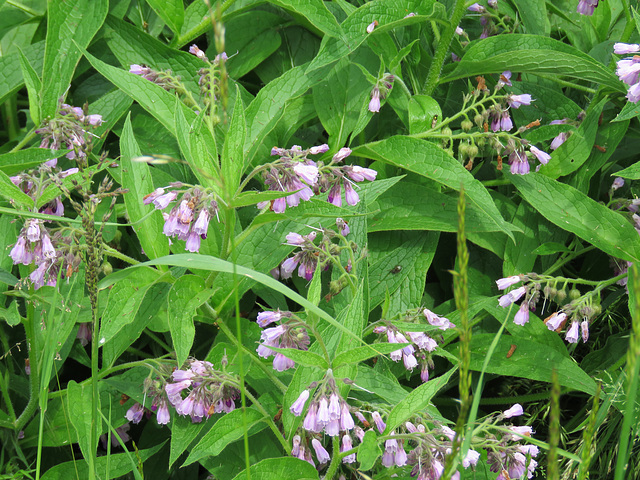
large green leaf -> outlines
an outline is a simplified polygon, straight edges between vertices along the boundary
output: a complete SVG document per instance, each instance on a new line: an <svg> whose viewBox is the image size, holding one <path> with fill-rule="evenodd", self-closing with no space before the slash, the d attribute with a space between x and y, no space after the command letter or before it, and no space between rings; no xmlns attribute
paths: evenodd
<svg viewBox="0 0 640 480"><path fill-rule="evenodd" d="M245 480L250 478L253 480L318 480L319 477L316 468L307 462L294 457L284 457L282 458L269 458L261 461L255 464L250 467L250 477L246 470L239 473L233 480Z"/></svg>
<svg viewBox="0 0 640 480"><path fill-rule="evenodd" d="M128 215L143 250L149 258L156 258L169 254L169 244L166 236L162 234L164 221L160 212L153 212L150 217L146 215L154 209L153 205L143 205L142 201L144 196L150 194L154 191L154 187L150 172L150 167L145 163L132 160L141 155L140 149L134 136L129 115L124 125L120 140L121 155L120 159L121 171L121 185L128 190L123 196Z"/></svg>
<svg viewBox="0 0 640 480"><path fill-rule="evenodd" d="M108 466L110 475L109 478L116 478L121 477L132 471L136 464L131 462L134 454L127 452L98 457L95 464L96 470L100 472L105 472ZM85 462L80 462L74 460L58 464L46 471L41 478L43 480L66 480L74 478L89 478L89 472L88 467ZM136 461L144 462L159 451L165 443L163 442L152 448L136 451Z"/></svg>
<svg viewBox="0 0 640 480"><path fill-rule="evenodd" d="M547 382L551 382L552 371L556 370L560 384L564 386L591 394L595 393L596 383L587 373L582 370L572 358L562 354L551 348L546 344L538 343L529 338L502 336L487 367L486 372L501 375L505 375ZM475 334L472 339L471 348L471 369L480 371L490 344L494 337L494 334ZM512 345L517 345L515 350L509 357L508 352L512 350Z"/></svg>
<svg viewBox="0 0 640 480"><path fill-rule="evenodd" d="M341 59L356 50L369 36L366 29L375 19L378 23L372 35L374 36L398 27L422 23L430 19L443 17L443 7L432 0L379 0L366 3L348 16L341 25L344 35L339 38L324 36L320 51L308 67L308 73ZM408 13L418 14L407 18Z"/></svg>
<svg viewBox="0 0 640 480"><path fill-rule="evenodd" d="M511 237L514 227L506 222L500 214L489 193L479 181L456 160L439 147L429 142L415 138L404 136L394 136L384 140L367 144L354 149L353 154L381 161L385 163L406 169L442 184L457 191L463 186L468 199L469 204L475 207L487 217L487 222L493 222L497 231L502 231Z"/></svg>
<svg viewBox="0 0 640 480"><path fill-rule="evenodd" d="M330 142L335 147L345 145L348 136L354 129L358 120L358 114L362 106L368 99L371 86L358 67L347 61L342 61L337 63L325 79L313 88L314 102L318 116L329 136Z"/></svg>
<svg viewBox="0 0 640 480"><path fill-rule="evenodd" d="M49 149L39 148L28 148L26 149L7 153L0 155L0 170L8 175L15 175L21 172L37 167L48 160L61 157L69 151L67 150L53 152Z"/></svg>
<svg viewBox="0 0 640 480"><path fill-rule="evenodd" d="M164 22L165 22L177 36L180 32L184 21L184 8L182 0L147 0L147 2Z"/></svg>
<svg viewBox="0 0 640 480"><path fill-rule="evenodd" d="M200 441L191 451L183 466L193 463L206 456L217 456L227 445L243 436L246 428L252 434L267 426L263 423L259 424L264 417L263 414L252 408L247 408L243 413L243 409L237 409L223 416L217 421L215 425ZM258 424L257 428L252 427Z"/></svg>
<svg viewBox="0 0 640 480"><path fill-rule="evenodd" d="M609 99L604 99L596 105L591 105L587 112L587 115L577 130L557 149L551 155L551 159L548 164L541 167L540 172L552 178L566 175L575 171L582 166L591 154L595 140L602 110Z"/></svg>
<svg viewBox="0 0 640 480"><path fill-rule="evenodd" d="M94 36L101 26L108 12L108 0L71 0L63 2L49 2L47 16L47 31L42 80L42 117L54 115L60 97L68 90L75 69L82 55L81 50L87 47Z"/></svg>
<svg viewBox="0 0 640 480"><path fill-rule="evenodd" d="M167 297L168 305L168 313L169 325L174 348L176 352L176 360L179 367L183 365L189 355L195 336L195 330L193 319L196 313L196 309L210 297L213 291L205 288L204 280L200 277L193 275L183 275L173 284Z"/></svg>
<svg viewBox="0 0 640 480"><path fill-rule="evenodd" d="M472 77L479 74L500 73L506 70L527 73L537 73L586 80L608 87L616 91L625 92L624 86L610 70L592 57L565 43L544 36L521 34L495 36L472 42L461 61L457 63L454 70L440 81L449 82L461 78Z"/></svg>
<svg viewBox="0 0 640 480"><path fill-rule="evenodd" d="M294 16L302 17L305 21L309 23L328 36L341 37L343 34L342 30L335 17L329 10L326 5L322 0L271 0L274 4L278 5L294 14Z"/></svg>
<svg viewBox="0 0 640 480"><path fill-rule="evenodd" d="M0 56L0 101L3 102L11 95L19 90L24 84L24 82L20 60L20 51L6 56ZM40 41L24 48L22 51L30 64L36 72L42 71L44 57L45 41Z"/></svg>
<svg viewBox="0 0 640 480"><path fill-rule="evenodd" d="M245 163L243 156L243 148L245 141L247 127L246 124L245 113L238 87L236 87L236 102L230 124L227 132L223 149L222 162L222 177L225 183L226 191L232 195L237 190L242 176Z"/></svg>
<svg viewBox="0 0 640 480"><path fill-rule="evenodd" d="M391 432L412 415L425 409L429 404L431 400L448 381L451 376L457 369L457 366L439 377L432 379L416 388L407 395L402 401L397 404L389 414L387 420L387 426L384 432Z"/></svg>
<svg viewBox="0 0 640 480"><path fill-rule="evenodd" d="M69 419L77 433L78 443L85 459L89 459L92 454L97 450L97 437L95 445L91 445L90 441L92 420L92 385L89 383L79 384L72 380L68 383L67 392L67 396ZM99 397L98 399L98 411L100 408Z"/></svg>
<svg viewBox="0 0 640 480"><path fill-rule="evenodd" d="M640 237L634 227L624 216L607 208L570 186L551 179L539 174L531 173L527 175L509 175L510 179L526 200L547 219L559 227L571 232L612 256L630 261L640 261Z"/></svg>

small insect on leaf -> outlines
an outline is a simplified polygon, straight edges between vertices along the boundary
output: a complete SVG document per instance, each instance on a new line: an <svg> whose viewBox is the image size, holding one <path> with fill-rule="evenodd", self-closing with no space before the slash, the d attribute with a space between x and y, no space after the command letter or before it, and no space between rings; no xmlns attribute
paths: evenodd
<svg viewBox="0 0 640 480"><path fill-rule="evenodd" d="M512 344L506 356L506 358L510 358L513 355L517 348L517 345L513 344Z"/></svg>
<svg viewBox="0 0 640 480"><path fill-rule="evenodd" d="M392 274L396 274L403 270L401 269L404 268L400 265L397 265L390 270L391 275Z"/></svg>

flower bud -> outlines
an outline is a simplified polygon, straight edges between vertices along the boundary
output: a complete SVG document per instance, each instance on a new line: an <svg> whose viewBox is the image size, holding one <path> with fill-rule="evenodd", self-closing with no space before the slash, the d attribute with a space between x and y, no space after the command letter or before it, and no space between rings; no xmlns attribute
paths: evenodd
<svg viewBox="0 0 640 480"><path fill-rule="evenodd" d="M473 159L474 158L478 155L479 151L478 147L474 144L472 144L468 146L467 151L468 156Z"/></svg>
<svg viewBox="0 0 640 480"><path fill-rule="evenodd" d="M472 127L473 129L473 122L472 122L468 119L466 119L461 122L461 127L463 131L467 132L471 130Z"/></svg>
<svg viewBox="0 0 640 480"><path fill-rule="evenodd" d="M574 288L572 289L571 289L569 293L569 297L571 300L575 300L581 297L581 293L578 289Z"/></svg>
<svg viewBox="0 0 640 480"><path fill-rule="evenodd" d="M556 296L557 302L562 302L566 299L567 295L567 293L562 289L557 291Z"/></svg>
<svg viewBox="0 0 640 480"><path fill-rule="evenodd" d="M111 264L110 263L105 261L102 266L102 271L105 275L109 275L110 274L113 272L113 268Z"/></svg>
<svg viewBox="0 0 640 480"><path fill-rule="evenodd" d="M482 127L483 123L484 123L484 119L482 115L483 114L477 113L474 117L474 122L478 127Z"/></svg>
<svg viewBox="0 0 640 480"><path fill-rule="evenodd" d="M452 131L449 127L445 127L441 129L441 131L442 135L446 136L450 136L452 135Z"/></svg>

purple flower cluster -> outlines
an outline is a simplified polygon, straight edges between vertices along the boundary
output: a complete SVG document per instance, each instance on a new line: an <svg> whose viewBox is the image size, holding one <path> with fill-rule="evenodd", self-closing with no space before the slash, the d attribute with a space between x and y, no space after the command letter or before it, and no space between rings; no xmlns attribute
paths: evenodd
<svg viewBox="0 0 640 480"><path fill-rule="evenodd" d="M632 55L634 56L622 59L617 62L617 66L616 73L622 82L626 83L630 87L627 94L628 100L633 103L640 101L640 81L639 77L640 69L640 55ZM619 55L634 54L640 52L640 44L615 43L614 46L614 53Z"/></svg>
<svg viewBox="0 0 640 480"><path fill-rule="evenodd" d="M176 370L170 375L174 383L167 383L164 389L169 402L173 405L179 415L190 416L193 423L199 423L204 418L208 418L215 413L229 413L235 409L235 400L239 395L238 389L231 385L223 373L214 369L213 364L207 361L202 361L191 359L186 369Z"/></svg>
<svg viewBox="0 0 640 480"><path fill-rule="evenodd" d="M217 215L218 207L213 194L203 192L200 188L194 187L183 193L180 199L168 214L163 212L164 222L163 233L168 237L175 237L186 241L185 249L190 252L198 252L201 245L201 240L207 238L207 231L211 217ZM178 198L178 191L174 190L166 192L164 188L159 188L144 197L143 201L144 205L153 204L157 210L163 210Z"/></svg>
<svg viewBox="0 0 640 480"><path fill-rule="evenodd" d="M336 387L335 383L332 378L320 388L313 399L310 403L302 426L307 432L316 433L321 433L323 432L332 437L338 436L342 431L345 434L354 429L355 425L349 405L340 395ZM310 389L306 389L300 395L296 401L291 405L290 410L295 416L300 416L310 395Z"/></svg>
<svg viewBox="0 0 640 480"><path fill-rule="evenodd" d="M86 151L90 143L89 134L89 130L102 124L102 116L97 114L89 115L80 107L74 107L67 104L61 103L59 108L54 117L49 119L44 122L43 126L35 131L43 137L39 148L49 148L53 151L59 150L65 148L72 150L65 157L72 159L86 157ZM56 165L57 160L55 159L46 163L52 167Z"/></svg>
<svg viewBox="0 0 640 480"><path fill-rule="evenodd" d="M571 303L563 306L570 314L562 310L555 312L543 321L550 331L561 331L571 315L571 325L564 336L568 343L577 343L580 337L586 343L589 337L589 318L595 313L594 309L588 306L575 306ZM514 323L522 326L528 322L530 309L533 310L540 296L540 283L533 282L521 286L501 296L499 300L499 306L505 308L525 297L514 318ZM503 278L496 281L499 290L504 290L522 281L531 280L527 275L517 275ZM547 286L544 290L545 296L551 298L556 295L555 290ZM577 315L582 315L582 322L577 319Z"/></svg>
<svg viewBox="0 0 640 480"><path fill-rule="evenodd" d="M283 213L287 206L294 207L298 205L301 200L308 201L311 197L328 191L328 202L338 206L342 206L342 196L341 187L344 186L346 203L352 206L359 202L359 196L353 187L355 183L366 180L371 181L375 180L377 172L371 169L358 166L338 166L352 151L346 147L339 150L328 165L310 160L308 156L327 152L329 148L327 143L304 150L295 144L290 150L277 147L272 148L271 155L280 157L277 162L272 163L264 174L264 180L270 191L290 192L291 194L274 200L270 202L260 202L257 207L261 209L270 205L271 210L276 213Z"/></svg>
<svg viewBox="0 0 640 480"><path fill-rule="evenodd" d="M308 350L310 340L305 326L298 317L290 312L282 312L278 310L274 312L269 311L261 312L258 316L257 322L263 328L272 323L277 322L281 323L274 327L264 329L261 335L261 343L257 349L258 355L264 358L268 358L274 355L273 368L279 372L295 367L295 362L284 355L269 348L269 347L284 348L290 348L300 350Z"/></svg>

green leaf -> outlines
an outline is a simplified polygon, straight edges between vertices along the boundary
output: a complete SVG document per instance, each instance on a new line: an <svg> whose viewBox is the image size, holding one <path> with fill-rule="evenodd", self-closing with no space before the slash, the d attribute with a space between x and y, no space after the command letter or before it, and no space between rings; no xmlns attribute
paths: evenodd
<svg viewBox="0 0 640 480"><path fill-rule="evenodd" d="M637 180L640 179L640 162L637 162L626 168L611 175L615 175L615 176L633 180Z"/></svg>
<svg viewBox="0 0 640 480"><path fill-rule="evenodd" d="M640 104L628 101L626 105L622 109L618 115L611 122L617 122L627 120L636 117L640 114Z"/></svg>
<svg viewBox="0 0 640 480"><path fill-rule="evenodd" d="M245 165L250 162L265 138L278 122L284 113L284 107L288 101L301 95L313 84L310 77L306 75L304 67L300 66L291 69L262 88L253 101L247 106L246 113L247 125L244 152Z"/></svg>
<svg viewBox="0 0 640 480"><path fill-rule="evenodd" d="M0 172L0 195L13 204L16 204L22 207L28 208L32 207L34 202L31 198L15 185L11 181L8 175L1 171Z"/></svg>
<svg viewBox="0 0 640 480"><path fill-rule="evenodd" d="M261 461L255 464L250 467L250 477L245 469L233 478L233 480L245 480L250 478L253 480L319 480L318 471L306 461L290 457L284 457L280 458L269 458Z"/></svg>
<svg viewBox="0 0 640 480"><path fill-rule="evenodd" d="M272 0L273 3L293 13L297 17L301 17L323 33L330 36L337 37L341 37L343 34L342 30L335 17L327 8L326 4L321 0Z"/></svg>
<svg viewBox="0 0 640 480"><path fill-rule="evenodd" d="M17 92L24 84L19 54L20 52L0 57L0 101L3 102L11 95ZM44 54L45 42L41 41L23 48L23 53L36 72L42 71Z"/></svg>
<svg viewBox="0 0 640 480"><path fill-rule="evenodd" d="M543 244L542 244L533 250L533 253L540 255L549 255L559 253L568 253L572 251L564 245L556 242L548 242ZM527 270L521 270L524 271L529 271Z"/></svg>
<svg viewBox="0 0 640 480"><path fill-rule="evenodd" d="M38 75L21 50L19 51L20 59L20 64L28 95L30 115L34 125L40 125L41 121L40 101L39 94L42 88L42 82Z"/></svg>
<svg viewBox="0 0 640 480"><path fill-rule="evenodd" d="M236 208L253 205L255 205L260 202L273 200L291 195L292 192L286 191L283 192L279 191L266 191L262 192L252 191L245 191L238 195L230 202L229 206Z"/></svg>
<svg viewBox="0 0 640 480"><path fill-rule="evenodd" d="M206 301L212 295L213 291L209 289L206 289L204 280L200 277L193 275L183 275L173 284L167 297L168 305L168 313L169 325L174 348L176 352L176 360L179 367L183 365L189 355L195 336L195 328L193 322L193 318L196 313L196 309Z"/></svg>
<svg viewBox="0 0 640 480"><path fill-rule="evenodd" d="M337 355L332 362L332 366L334 369L347 364L356 364L376 356L376 353L372 351L370 347L356 347L356 348L343 352ZM397 343L393 344L387 343L378 343L374 346L381 354L387 354L409 345L409 343Z"/></svg>
<svg viewBox="0 0 640 480"><path fill-rule="evenodd" d="M596 385L595 381L577 365L572 358L562 354L551 348L546 344L536 342L529 338L521 338L510 336L502 336L487 367L486 372L501 375L505 375L547 382L551 382L552 370L556 370L560 384L592 395L595 393ZM471 343L471 361L470 368L477 371L481 370L485 356L493 338L494 334L474 334ZM507 359L507 354L511 349L513 344L517 346L515 352Z"/></svg>
<svg viewBox="0 0 640 480"><path fill-rule="evenodd" d="M457 232L458 215L457 210L457 199L453 196L446 195L424 186L408 181L404 181L386 192L371 207L375 212L370 221L369 230L373 232L382 231L405 230L424 230L448 232ZM468 232L480 232L503 231L500 227L481 210L474 205L468 205L466 209Z"/></svg>
<svg viewBox="0 0 640 480"><path fill-rule="evenodd" d="M319 119L329 136L330 144L336 147L344 145L348 136L356 126L360 107L367 102L371 86L367 81L358 67L352 64L346 60L338 62L322 82L314 86L313 91L314 102Z"/></svg>
<svg viewBox="0 0 640 480"><path fill-rule="evenodd" d="M75 460L70 461L58 464L48 469L41 478L43 480L66 480L74 478L90 478L88 466L85 462L79 462ZM109 478L117 478L127 474L133 469L131 462L131 453L126 453L112 454L108 456L96 457L95 467L97 471L104 472L109 466ZM163 447L164 441L152 448L135 451L141 464L157 453Z"/></svg>
<svg viewBox="0 0 640 480"><path fill-rule="evenodd" d="M360 470L364 471L371 470L375 464L376 460L383 454L379 446L376 433L372 428L371 430L366 431L362 442L358 449L357 455L357 459L360 465Z"/></svg>
<svg viewBox="0 0 640 480"><path fill-rule="evenodd" d="M67 392L67 396L69 419L77 433L78 443L85 459L89 459L97 448L97 437L95 445L91 445L90 440L92 420L92 388L91 383L87 382L79 384L72 380L68 382ZM100 400L98 397L98 411L100 408Z"/></svg>
<svg viewBox="0 0 640 480"><path fill-rule="evenodd" d="M75 69L82 55L81 50L86 48L105 20L108 10L108 0L71 0L64 2L52 2L48 4L47 21L47 31L42 80L42 117L54 115L60 97L68 90Z"/></svg>
<svg viewBox="0 0 640 480"><path fill-rule="evenodd" d="M429 96L425 95L414 95L410 98L408 111L409 113L409 125L410 133L413 134L423 132L432 128L434 121L438 122L442 121L442 112L440 106L436 100Z"/></svg>
<svg viewBox="0 0 640 480"><path fill-rule="evenodd" d="M509 175L510 180L528 202L546 218L559 227L576 235L612 256L630 261L640 261L640 238L637 232L630 222L620 214L609 209L568 185L561 183L539 174L531 173L527 175Z"/></svg>
<svg viewBox="0 0 640 480"><path fill-rule="evenodd" d="M143 205L142 201L144 196L152 193L154 189L149 166L144 162L131 161L136 157L140 157L141 153L133 132L129 114L124 125L120 140L121 157L119 162L121 166L121 186L129 191L123 195L128 216L142 248L146 255L152 259L169 254L169 246L167 237L162 234L164 222L160 211L155 212L153 205ZM154 213L147 217L150 211Z"/></svg>
<svg viewBox="0 0 640 480"><path fill-rule="evenodd" d="M379 1L366 3L349 15L341 25L344 35L339 38L326 36L322 40L320 51L308 67L308 72L311 72L343 58L356 50L369 36L366 29L375 19L378 23L372 35L375 36L398 27L422 23L434 18L443 16L444 12L443 6L431 0L381 0ZM406 18L407 13L417 13L415 16Z"/></svg>
<svg viewBox="0 0 640 480"><path fill-rule="evenodd" d="M226 446L242 437L247 428L251 435L266 427L264 423L258 426L258 428L251 428L263 420L263 415L259 412L251 408L246 408L243 415L243 410L240 408L222 416L215 424L213 428L208 432L192 450L182 466L186 466L208 456L215 456L221 453Z"/></svg>
<svg viewBox="0 0 640 480"><path fill-rule="evenodd" d="M487 221L495 224L496 230L506 232L511 238L513 226L504 221L488 192L480 182L455 159L449 155L436 145L426 141L404 136L395 136L384 140L367 144L354 149L353 154L381 161L407 170L418 174L458 191L463 184L470 205L474 206L487 217Z"/></svg>
<svg viewBox="0 0 640 480"><path fill-rule="evenodd" d="M211 422L204 421L199 423L193 423L189 417L179 415L175 415L171 423L171 440L169 464L170 469L175 462L189 446L193 442L195 438L199 436L205 426L209 429L212 427Z"/></svg>
<svg viewBox="0 0 640 480"><path fill-rule="evenodd" d="M67 154L68 150L57 151L53 152L49 149L39 148L28 148L20 151L10 152L0 155L0 170L8 175L15 175L24 171L37 167L41 164L51 159L60 157Z"/></svg>
<svg viewBox="0 0 640 480"><path fill-rule="evenodd" d="M591 154L595 140L601 113L604 106L609 100L605 98L596 105L591 105L587 112L587 116L581 124L563 144L551 154L551 159L547 165L543 165L540 170L541 173L552 178L556 178L566 175L575 171L582 166Z"/></svg>
<svg viewBox="0 0 640 480"><path fill-rule="evenodd" d="M184 9L182 0L146 0L147 2L158 15L169 27L177 36L180 32L184 21Z"/></svg>
<svg viewBox="0 0 640 480"><path fill-rule="evenodd" d="M453 72L441 79L441 83L448 82L481 74L498 73L508 70L526 73L534 73L586 80L611 88L616 91L625 92L624 86L612 72L594 58L567 44L554 39L535 35L513 34L491 37L473 42L469 45L463 58L456 66Z"/></svg>
<svg viewBox="0 0 640 480"><path fill-rule="evenodd" d="M231 195L237 190L243 173L245 162L243 156L243 148L247 129L245 117L245 111L239 88L236 84L236 103L228 130L225 139L222 158L222 178L224 179L226 191Z"/></svg>
<svg viewBox="0 0 640 480"><path fill-rule="evenodd" d="M535 32L540 35L549 36L551 30L545 0L531 0L524 2L518 2L514 4L518 10L522 18L526 32Z"/></svg>
<svg viewBox="0 0 640 480"><path fill-rule="evenodd" d="M22 318L19 313L18 308L18 302L13 300L7 308L0 307L0 317L6 321L8 325L12 327L17 325L21 323ZM1 274L6 272L0 272Z"/></svg>
<svg viewBox="0 0 640 480"><path fill-rule="evenodd" d="M102 319L100 333L100 346L108 342L126 325L133 322L140 306L147 291L158 278L160 274L152 269L140 269L136 268L131 270L127 269L127 277L113 286L109 293L108 301Z"/></svg>
<svg viewBox="0 0 640 480"><path fill-rule="evenodd" d="M387 425L385 432L387 433L392 431L413 414L422 410L428 406L432 398L437 394L440 389L446 385L450 377L457 370L457 366L442 375L430 380L411 391L401 402L397 404L389 414L387 420Z"/></svg>

